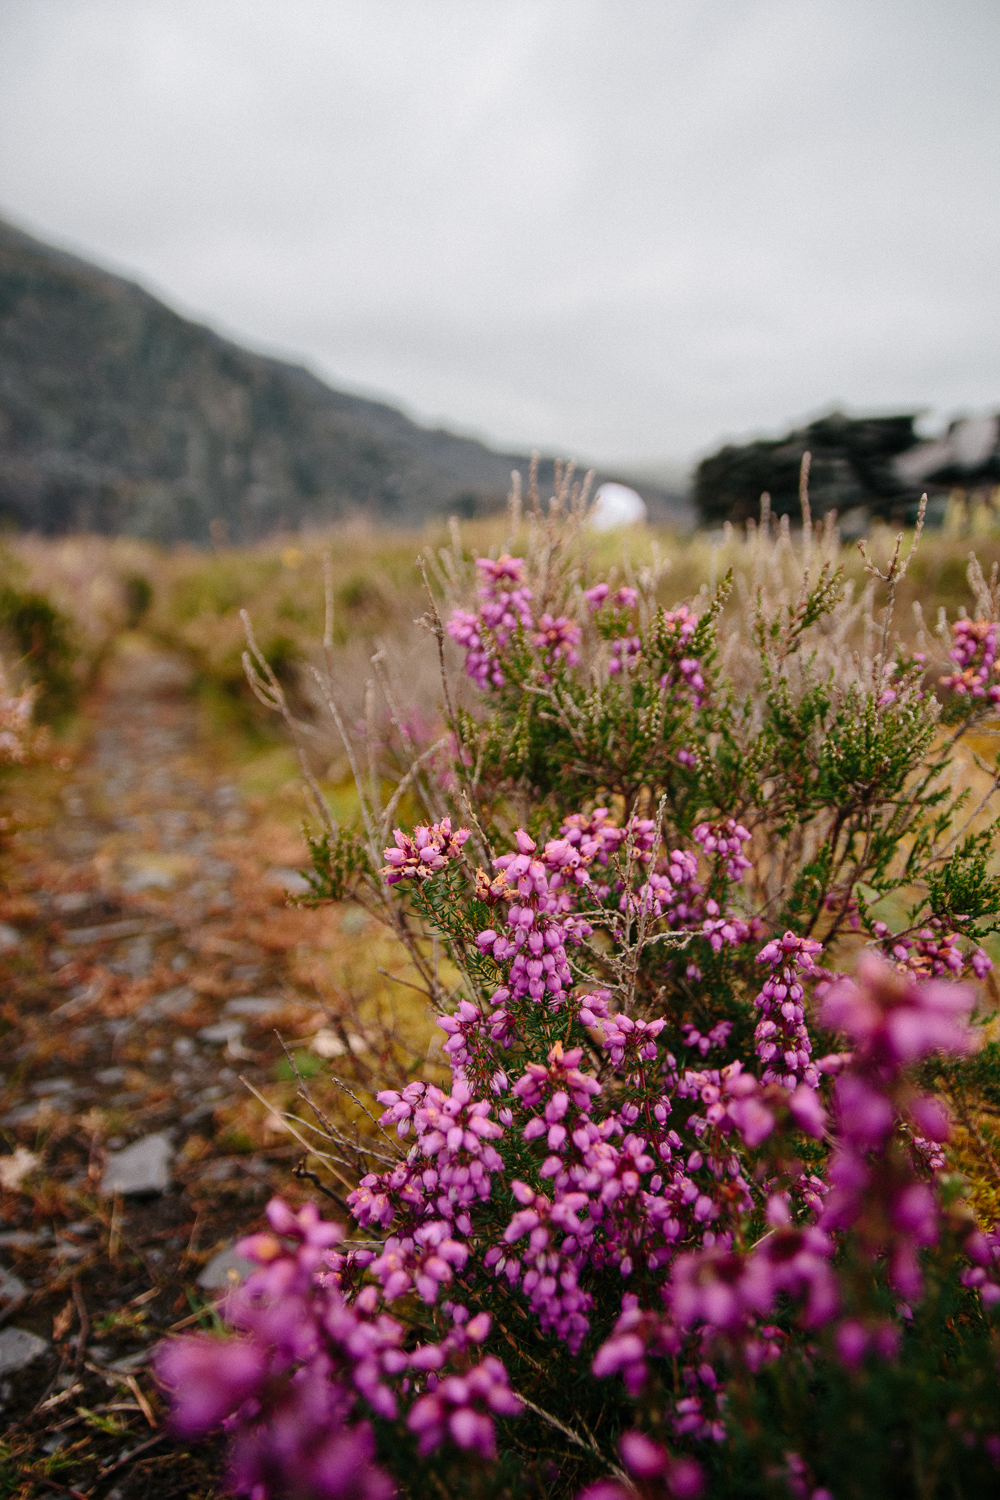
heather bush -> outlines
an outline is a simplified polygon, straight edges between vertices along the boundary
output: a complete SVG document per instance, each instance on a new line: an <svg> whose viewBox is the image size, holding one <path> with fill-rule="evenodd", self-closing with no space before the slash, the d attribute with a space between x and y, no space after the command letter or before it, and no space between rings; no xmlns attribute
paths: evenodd
<svg viewBox="0 0 1000 1500"><path fill-rule="evenodd" d="M974 563L969 572L977 609L929 636L918 618L903 644L894 616L908 560L899 547L852 592L830 527L796 537L764 516L717 587L666 608L658 565L596 577L587 556L584 487L565 474L547 511L514 493L511 531L525 546L469 560L458 542L428 562L427 634L441 665L440 703L417 715L379 652L369 714L357 731L332 692L332 596L327 608L327 669L312 672L357 775L359 826L338 827L313 772L309 733L250 630L250 682L295 735L315 805L313 898L361 901L405 943L444 1046L415 1059L387 1033L377 1100L345 1084L344 1117L312 1108L305 1080L296 1126L339 1221L273 1201L269 1229L240 1244L258 1268L225 1302L222 1333L174 1340L158 1361L179 1435L226 1426L236 1493L311 1497L412 1495L809 1497L964 1496L987 1490L1000 1475L1000 1237L983 1209L996 1191L989 1118L997 1086L989 944L1000 906L991 810L1000 771L983 753L1000 694L1000 599Z"/></svg>

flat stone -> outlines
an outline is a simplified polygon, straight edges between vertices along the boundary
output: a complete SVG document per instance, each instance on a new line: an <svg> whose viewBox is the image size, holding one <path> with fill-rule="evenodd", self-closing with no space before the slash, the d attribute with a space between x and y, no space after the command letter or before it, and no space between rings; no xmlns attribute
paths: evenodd
<svg viewBox="0 0 1000 1500"><path fill-rule="evenodd" d="M157 1132L135 1142L121 1151L109 1153L107 1166L102 1178L100 1191L103 1196L165 1192L171 1185L170 1161L173 1155L173 1149L168 1134Z"/></svg>
<svg viewBox="0 0 1000 1500"><path fill-rule="evenodd" d="M0 922L0 952L13 952L21 946L22 938L17 929L6 923Z"/></svg>
<svg viewBox="0 0 1000 1500"><path fill-rule="evenodd" d="M153 949L151 937L143 935L128 944L124 952L107 965L112 973L124 974L134 979L142 978L147 974L153 963Z"/></svg>
<svg viewBox="0 0 1000 1500"><path fill-rule="evenodd" d="M55 894L52 899L52 904L55 911L61 915L73 915L85 910L94 902L94 897L86 892L73 891Z"/></svg>
<svg viewBox="0 0 1000 1500"><path fill-rule="evenodd" d="M345 1055L346 1050L343 1042L332 1028L322 1028L315 1033L310 1042L310 1050L322 1058L329 1059ZM361 1037L355 1034L348 1034L347 1039L351 1052L357 1055L369 1050L367 1042Z"/></svg>
<svg viewBox="0 0 1000 1500"><path fill-rule="evenodd" d="M16 1372L24 1368L48 1349L48 1342L29 1331L15 1327L9 1327L0 1332L0 1376Z"/></svg>
<svg viewBox="0 0 1000 1500"><path fill-rule="evenodd" d="M111 1107L118 1109L125 1108L142 1102L145 1096L141 1091L133 1090L118 1092L107 1101Z"/></svg>
<svg viewBox="0 0 1000 1500"><path fill-rule="evenodd" d="M173 922L151 924L145 919L131 919L102 925L66 930L65 941L77 945L89 945L107 941L115 941L133 937L161 935L177 930Z"/></svg>
<svg viewBox="0 0 1000 1500"><path fill-rule="evenodd" d="M26 1298L28 1294L28 1290L24 1282L18 1277L0 1266L0 1310L7 1314L16 1310Z"/></svg>
<svg viewBox="0 0 1000 1500"><path fill-rule="evenodd" d="M165 1018L177 1015L190 1008L195 999L195 992L188 986L184 985L154 995L142 1006L139 1013L143 1019Z"/></svg>
<svg viewBox="0 0 1000 1500"><path fill-rule="evenodd" d="M230 1247L217 1253L204 1267L197 1279L197 1285L211 1290L224 1289L242 1282L257 1268L255 1263L247 1258L239 1255L234 1248Z"/></svg>
<svg viewBox="0 0 1000 1500"><path fill-rule="evenodd" d="M78 1245L68 1240L57 1236L52 1254L57 1258L67 1261L74 1261L82 1259L92 1253L87 1247ZM85 1173L80 1180L87 1181Z"/></svg>
<svg viewBox="0 0 1000 1500"><path fill-rule="evenodd" d="M31 1092L36 1096L40 1097L73 1092L75 1088L73 1081L66 1078L57 1078L53 1079L42 1080L31 1085Z"/></svg>
<svg viewBox="0 0 1000 1500"><path fill-rule="evenodd" d="M39 1104L35 1103L17 1108L0 1116L0 1125L11 1127L29 1123L34 1120L39 1108Z"/></svg>
<svg viewBox="0 0 1000 1500"><path fill-rule="evenodd" d="M221 1045L239 1042L245 1029L243 1021L232 1020L218 1022L201 1028L197 1034L199 1039L214 1045Z"/></svg>
<svg viewBox="0 0 1000 1500"><path fill-rule="evenodd" d="M149 890L172 891L193 872L194 862L184 854L161 854L136 856L125 861L127 873L123 882L122 889L129 893L139 893Z"/></svg>
<svg viewBox="0 0 1000 1500"><path fill-rule="evenodd" d="M52 1237L44 1231L35 1232L19 1230L0 1232L0 1247L22 1250L32 1249Z"/></svg>
<svg viewBox="0 0 1000 1500"><path fill-rule="evenodd" d="M266 885L283 889L289 895L304 895L313 891L310 883L300 871L291 868L281 867L275 867L264 873L263 880Z"/></svg>
<svg viewBox="0 0 1000 1500"><path fill-rule="evenodd" d="M185 1128L190 1128L212 1116L215 1110L215 1105L211 1103L203 1103L181 1116L180 1124Z"/></svg>
<svg viewBox="0 0 1000 1500"><path fill-rule="evenodd" d="M145 1349L116 1360L106 1366L109 1372L128 1374L134 1373L149 1363L153 1349Z"/></svg>
<svg viewBox="0 0 1000 1500"><path fill-rule="evenodd" d="M225 1013L235 1016L262 1017L277 1013L285 1008L287 1004L285 1000L277 997L273 998L259 997L239 997L227 1001L224 1007Z"/></svg>

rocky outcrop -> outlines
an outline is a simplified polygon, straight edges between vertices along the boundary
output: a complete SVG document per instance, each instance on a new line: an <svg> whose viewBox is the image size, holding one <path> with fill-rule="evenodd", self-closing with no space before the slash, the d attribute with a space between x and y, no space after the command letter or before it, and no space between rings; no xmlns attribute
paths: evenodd
<svg viewBox="0 0 1000 1500"><path fill-rule="evenodd" d="M696 472L694 497L700 520L712 526L727 520L739 522L758 515L762 492L770 494L772 513L798 518L800 513L798 489L802 456L811 453L809 492L814 517L835 509L842 518L850 512L862 529L872 517L912 521L924 490L934 499L953 488L970 489L1000 485L1000 416L956 418L940 438L922 442L914 430L915 414L852 419L837 411L777 440L726 446L701 462ZM932 504L931 513L941 519L943 500Z"/></svg>
<svg viewBox="0 0 1000 1500"><path fill-rule="evenodd" d="M1000 485L1000 415L956 418L941 437L920 443L898 456L895 462L896 475L910 487L949 488L967 489Z"/></svg>
<svg viewBox="0 0 1000 1500"><path fill-rule="evenodd" d="M852 419L836 411L776 441L763 440L744 445L728 445L701 462L695 474L694 500L701 522L714 526L726 520L739 522L758 515L763 491L770 494L772 514L799 517L799 474L804 453L811 453L809 492L814 516L836 509L840 514L859 506L869 507L872 514L888 516L903 511L914 498L913 485L896 471L895 460L917 443L913 415Z"/></svg>

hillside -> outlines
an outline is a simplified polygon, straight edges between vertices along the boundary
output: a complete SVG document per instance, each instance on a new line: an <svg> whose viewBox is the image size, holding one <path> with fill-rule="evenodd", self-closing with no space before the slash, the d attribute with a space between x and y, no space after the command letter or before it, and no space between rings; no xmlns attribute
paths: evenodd
<svg viewBox="0 0 1000 1500"><path fill-rule="evenodd" d="M478 442L419 426L388 405L332 390L303 368L254 354L175 313L140 286L41 243L0 220L0 522L49 534L80 530L202 542L221 521L231 541L249 541L275 530L328 521L359 511L395 525L418 524L435 513L483 514L502 503L513 465L525 466L524 456L499 454ZM640 486L654 518L683 514L683 503L654 486Z"/></svg>

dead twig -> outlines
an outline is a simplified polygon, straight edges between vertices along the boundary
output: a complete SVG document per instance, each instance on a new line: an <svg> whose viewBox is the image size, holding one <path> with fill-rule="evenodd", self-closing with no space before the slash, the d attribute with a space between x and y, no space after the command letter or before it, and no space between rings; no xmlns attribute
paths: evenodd
<svg viewBox="0 0 1000 1500"><path fill-rule="evenodd" d="M299 1180L308 1180L325 1196L333 1201L346 1212L350 1212L348 1206L340 1196L322 1182L318 1174L306 1168L306 1158L304 1155L293 1169L292 1175Z"/></svg>

